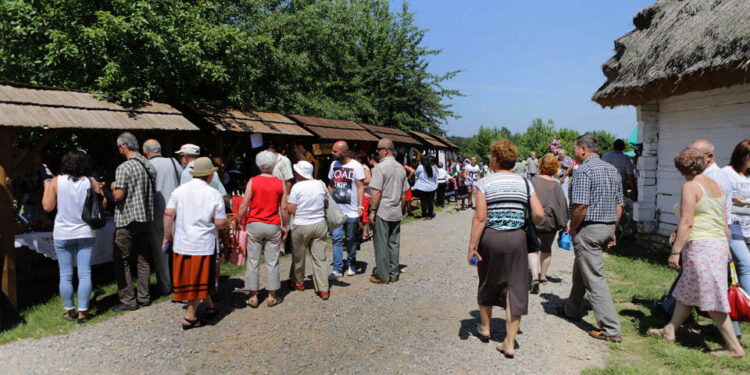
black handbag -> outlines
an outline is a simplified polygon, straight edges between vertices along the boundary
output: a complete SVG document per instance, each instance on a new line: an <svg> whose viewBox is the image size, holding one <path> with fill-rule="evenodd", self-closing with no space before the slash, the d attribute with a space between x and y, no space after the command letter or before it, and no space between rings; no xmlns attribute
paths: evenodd
<svg viewBox="0 0 750 375"><path fill-rule="evenodd" d="M526 186L527 198L525 213L525 221L524 228L526 235L527 249L528 253L536 252L541 250L541 245L540 240L531 217L530 195L529 192L530 191L528 179L524 178Z"/></svg>
<svg viewBox="0 0 750 375"><path fill-rule="evenodd" d="M91 178L91 184L89 189L88 189L82 213L82 220L85 222L95 230L104 227L106 224L106 220L103 206L102 204L103 196L94 190L94 182Z"/></svg>

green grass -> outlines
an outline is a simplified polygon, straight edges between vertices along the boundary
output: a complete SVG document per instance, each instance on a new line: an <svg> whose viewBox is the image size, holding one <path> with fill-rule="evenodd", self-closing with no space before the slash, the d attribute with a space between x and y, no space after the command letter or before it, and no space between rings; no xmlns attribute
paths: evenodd
<svg viewBox="0 0 750 375"><path fill-rule="evenodd" d="M710 320L695 315L677 332L677 343L671 344L659 339L647 336L648 329L661 327L667 323L667 317L656 304L662 300L676 276L676 272L666 267L666 254L657 254L649 253L631 243L622 243L605 258L605 268L608 278L608 283L618 310L623 330L624 342L620 344L610 344L611 354L604 368L588 369L582 373L589 375L612 374L744 374L750 373L750 359L738 360L726 358L715 358L706 351L721 346L723 342ZM745 334L742 344L747 349L750 344L750 324L741 323L741 329Z"/></svg>
<svg viewBox="0 0 750 375"><path fill-rule="evenodd" d="M29 338L39 338L49 336L65 334L79 327L75 321L66 321L61 317L64 312L62 299L58 294L44 302L24 308L19 313L22 322L0 332L0 345L20 339ZM90 304L90 312L96 316L86 324L95 324L105 321L123 312L113 312L108 309L115 304L119 303L117 299L117 287L115 282L102 285L95 286L92 295L92 300ZM222 261L221 268L221 276L228 276L236 275L244 271L245 267L231 264ZM156 282L156 276L151 274L152 296L156 296L154 286ZM170 298L167 296L159 296L152 303L164 302Z"/></svg>

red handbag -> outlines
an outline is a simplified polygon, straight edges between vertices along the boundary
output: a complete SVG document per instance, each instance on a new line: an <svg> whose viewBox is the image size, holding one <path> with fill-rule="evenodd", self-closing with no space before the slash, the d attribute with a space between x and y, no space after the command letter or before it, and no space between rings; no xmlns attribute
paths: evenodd
<svg viewBox="0 0 750 375"><path fill-rule="evenodd" d="M738 285L735 264L730 261L731 284L728 290L728 299L730 307L730 311L729 316L732 321L746 322L750 321L750 296L748 296L747 292ZM708 313L698 309L698 315L705 317L709 317Z"/></svg>

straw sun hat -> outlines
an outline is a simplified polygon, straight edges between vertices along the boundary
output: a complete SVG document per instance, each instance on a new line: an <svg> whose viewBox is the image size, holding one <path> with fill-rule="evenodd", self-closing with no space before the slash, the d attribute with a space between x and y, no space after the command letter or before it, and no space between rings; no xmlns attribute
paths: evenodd
<svg viewBox="0 0 750 375"><path fill-rule="evenodd" d="M189 171L193 177L203 177L212 174L218 170L218 168L214 167L212 161L207 157L200 157L194 161L193 169Z"/></svg>

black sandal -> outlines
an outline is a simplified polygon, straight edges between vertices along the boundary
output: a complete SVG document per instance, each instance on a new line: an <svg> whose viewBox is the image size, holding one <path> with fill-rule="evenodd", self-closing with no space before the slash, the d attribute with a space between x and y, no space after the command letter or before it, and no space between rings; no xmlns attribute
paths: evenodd
<svg viewBox="0 0 750 375"><path fill-rule="evenodd" d="M182 323L182 327L183 331L188 330L193 328L197 328L201 326L201 323L199 319L191 320L183 317L184 321L185 321L189 323L189 324Z"/></svg>

